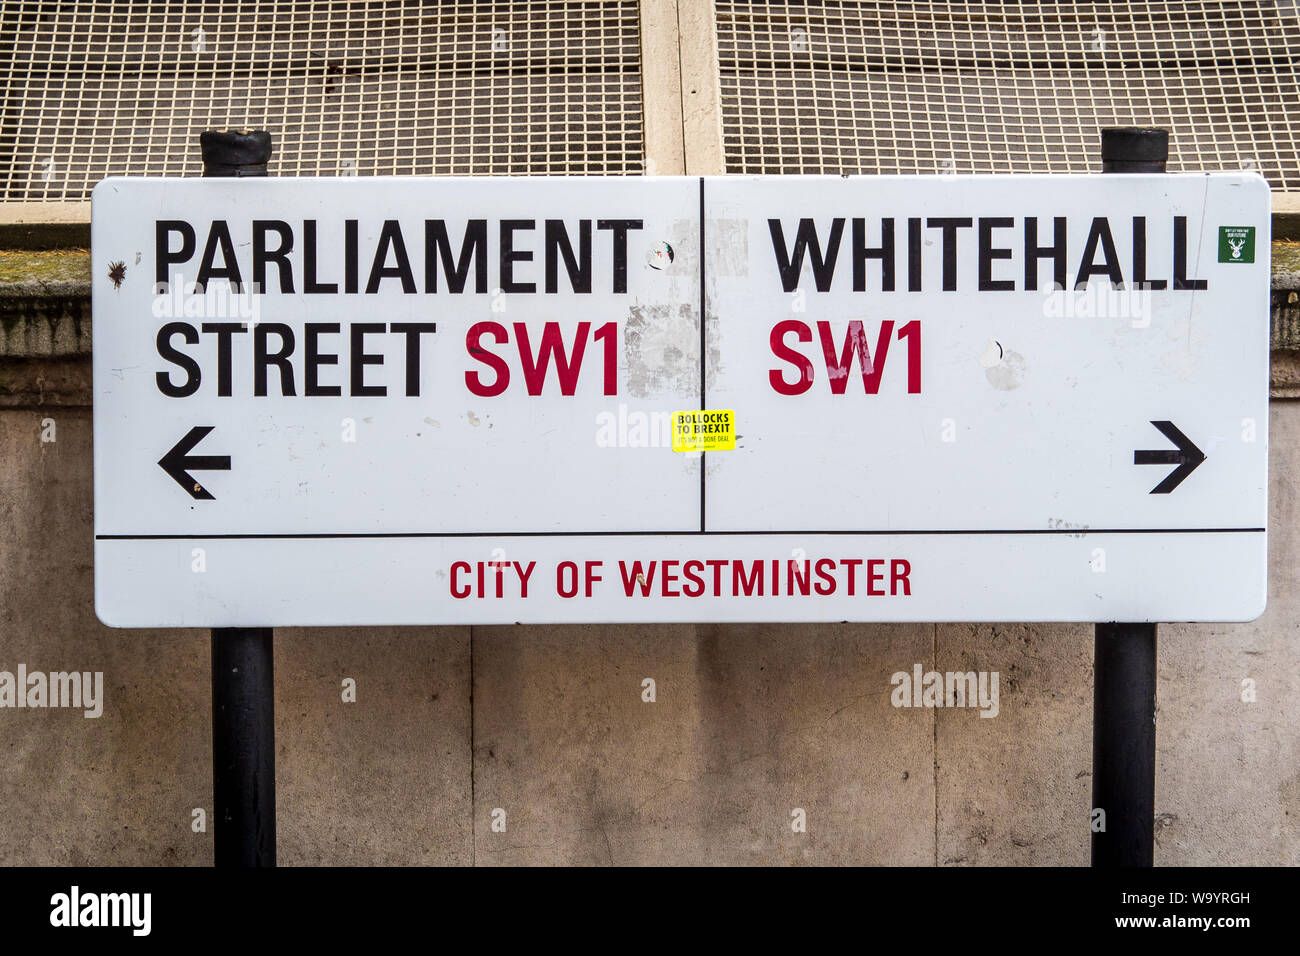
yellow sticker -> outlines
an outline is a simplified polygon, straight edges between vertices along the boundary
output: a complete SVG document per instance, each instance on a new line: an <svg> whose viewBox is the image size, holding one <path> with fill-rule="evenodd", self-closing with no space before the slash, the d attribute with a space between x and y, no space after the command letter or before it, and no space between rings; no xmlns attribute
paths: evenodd
<svg viewBox="0 0 1300 956"><path fill-rule="evenodd" d="M672 418L673 452L699 452L735 449L736 438L734 410L674 411Z"/></svg>

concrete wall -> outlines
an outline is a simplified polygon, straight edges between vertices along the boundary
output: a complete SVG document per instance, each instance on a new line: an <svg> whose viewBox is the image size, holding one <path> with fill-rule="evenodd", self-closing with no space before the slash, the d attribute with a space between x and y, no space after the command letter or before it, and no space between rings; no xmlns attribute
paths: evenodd
<svg viewBox="0 0 1300 956"><path fill-rule="evenodd" d="M515 863L650 863L1087 864L1093 634L1088 626L993 625L285 629L276 632L279 852L282 863L510 864ZM0 864L209 864L212 834L192 831L193 808L211 810L208 632L109 630L93 613L91 424L89 408L73 406L0 410L0 670L103 670L107 704L98 720L70 710L0 710ZM1294 473L1300 472L1300 404L1278 401L1272 406L1271 579L1268 612L1253 625L1163 625L1160 632L1156 862L1163 864L1300 864L1300 670L1295 666L1300 607L1291 586L1299 570ZM888 676L917 663L940 670L993 669L1002 675L1000 715L982 720L974 710L894 709ZM807 834L791 832L792 809L807 811ZM341 701L341 681L357 681L357 703ZM1256 680L1257 701L1241 701L1242 678ZM656 702L641 701L644 677L656 680ZM41 441L45 418L56 422L56 442ZM505 810L505 833L490 828L496 808Z"/></svg>

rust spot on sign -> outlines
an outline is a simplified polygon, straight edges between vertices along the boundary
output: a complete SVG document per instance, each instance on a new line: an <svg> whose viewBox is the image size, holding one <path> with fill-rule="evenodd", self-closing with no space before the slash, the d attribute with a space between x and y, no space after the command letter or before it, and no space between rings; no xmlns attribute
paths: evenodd
<svg viewBox="0 0 1300 956"><path fill-rule="evenodd" d="M109 263L108 277L112 283L115 289L119 289L125 277L126 271L125 263L122 261L117 261Z"/></svg>

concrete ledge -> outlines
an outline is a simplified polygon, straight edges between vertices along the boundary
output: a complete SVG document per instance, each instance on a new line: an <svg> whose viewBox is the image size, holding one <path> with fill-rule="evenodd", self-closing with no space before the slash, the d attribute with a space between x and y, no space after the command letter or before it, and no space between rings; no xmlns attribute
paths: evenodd
<svg viewBox="0 0 1300 956"><path fill-rule="evenodd" d="M0 357L27 358L90 354L91 349L91 315L89 283L60 280L51 282L29 281L0 284Z"/></svg>
<svg viewBox="0 0 1300 956"><path fill-rule="evenodd" d="M1276 399L1293 399L1300 398L1300 348L1283 350L1276 349L1271 353L1270 396Z"/></svg>
<svg viewBox="0 0 1300 956"><path fill-rule="evenodd" d="M1300 382L1289 370L1296 368L1296 350L1300 350L1300 241L1275 240L1272 244L1272 292L1270 300L1271 314L1271 347L1273 351L1273 366L1272 381L1275 391L1279 386L1279 352L1286 353L1281 364L1288 369L1284 384L1290 389ZM1300 397L1299 391L1283 397Z"/></svg>
<svg viewBox="0 0 1300 956"><path fill-rule="evenodd" d="M50 251L0 250L0 359L20 359L88 355L91 349L90 253L84 249Z"/></svg>
<svg viewBox="0 0 1300 956"><path fill-rule="evenodd" d="M1300 292L1274 288L1271 297L1271 347L1273 351L1296 349L1300 349Z"/></svg>
<svg viewBox="0 0 1300 956"><path fill-rule="evenodd" d="M92 406L92 374L89 354L28 358L0 357L0 409L42 409L75 407L86 408Z"/></svg>

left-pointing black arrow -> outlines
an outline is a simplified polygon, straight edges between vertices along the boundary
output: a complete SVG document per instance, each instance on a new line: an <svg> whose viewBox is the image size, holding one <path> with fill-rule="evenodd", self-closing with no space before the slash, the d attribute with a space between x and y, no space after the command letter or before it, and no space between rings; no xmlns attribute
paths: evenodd
<svg viewBox="0 0 1300 956"><path fill-rule="evenodd" d="M1181 484L1206 458L1205 454L1180 430L1168 420L1150 421L1159 430L1172 442L1177 446L1177 450L1138 450L1134 452L1134 464L1175 464L1179 466L1168 474L1156 487L1151 490L1150 494L1168 494Z"/></svg>
<svg viewBox="0 0 1300 956"><path fill-rule="evenodd" d="M159 466L195 499L206 500L214 500L214 496L198 483L188 472L192 470L231 470L231 460L230 456L192 456L188 454L207 434L214 430L214 426L195 426L158 461Z"/></svg>

